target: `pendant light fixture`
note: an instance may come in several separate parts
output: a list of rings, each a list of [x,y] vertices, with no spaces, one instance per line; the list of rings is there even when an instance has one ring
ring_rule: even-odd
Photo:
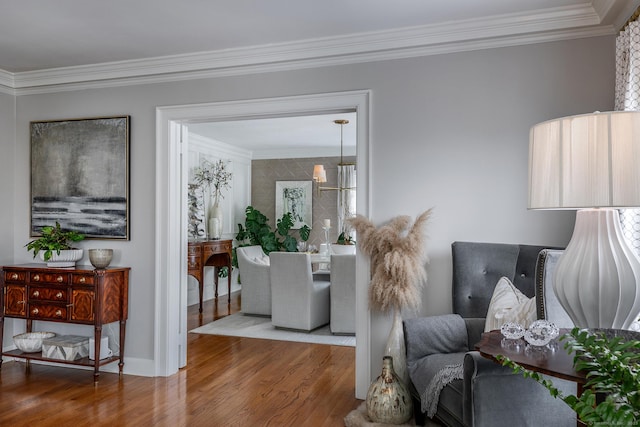
[[[317,190],[318,194],[322,191],[332,190],[339,191],[344,191],[355,190],[357,187],[344,187],[340,186],[336,187],[324,187],[319,184],[327,182],[326,175],[326,171],[323,164],[314,165],[313,175],[313,179],[318,185]],[[337,166],[341,166],[353,165],[356,163],[350,162],[345,163],[343,160],[343,130],[344,126],[350,122],[345,119],[336,119],[333,123],[340,125],[340,161]]]

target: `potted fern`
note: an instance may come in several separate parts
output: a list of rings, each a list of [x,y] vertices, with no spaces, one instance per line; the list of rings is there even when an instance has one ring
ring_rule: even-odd
[[[73,267],[77,261],[81,259],[83,255],[83,250],[74,248],[73,243],[78,242],[84,239],[84,235],[75,231],[67,230],[63,230],[57,221],[54,226],[46,226],[42,228],[40,237],[26,244],[27,250],[32,251],[34,258],[39,255],[42,260],[47,263],[47,267]]]

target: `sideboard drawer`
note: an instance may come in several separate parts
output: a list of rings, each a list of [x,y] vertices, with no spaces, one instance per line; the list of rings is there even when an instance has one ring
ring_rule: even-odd
[[[96,282],[94,280],[95,276],[91,274],[73,274],[72,277],[72,284],[75,285],[92,285]]]
[[[34,272],[30,274],[29,283],[39,283],[56,284],[67,285],[69,282],[69,274],[65,273],[56,273],[38,272]]]
[[[30,302],[29,307],[29,316],[31,319],[48,320],[67,320],[67,309],[66,305],[62,305],[39,303],[34,304]]]
[[[188,262],[188,269],[200,269],[201,264],[202,260],[202,252],[200,246],[195,246],[189,245],[188,248],[187,260]]]
[[[29,286],[29,299],[32,300],[49,301],[66,302],[68,299],[68,292],[67,288],[63,287],[57,288],[51,288],[36,286]]]
[[[22,271],[18,271],[6,270],[8,271],[4,271],[5,282],[8,283],[24,283],[27,275],[26,272]]]
[[[211,255],[215,254],[226,253],[231,254],[232,250],[232,240],[219,240],[217,241],[208,241],[203,244],[204,259],[208,259]]]

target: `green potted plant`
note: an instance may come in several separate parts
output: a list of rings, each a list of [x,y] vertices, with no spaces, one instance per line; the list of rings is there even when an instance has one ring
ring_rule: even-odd
[[[73,247],[73,243],[81,241],[86,237],[82,234],[71,230],[63,230],[57,221],[54,226],[46,226],[42,228],[40,237],[31,241],[25,245],[28,251],[33,251],[34,259],[39,253],[42,260],[47,262],[47,266],[54,267],[68,267],[75,266],[76,261],[82,258],[83,253],[82,249],[77,249]]]
[[[529,371],[520,365],[503,356],[498,356],[498,360],[505,366],[509,366],[516,372],[533,379],[547,388],[553,397],[561,399],[576,412],[580,420],[588,426],[635,426],[640,424],[640,359],[640,341],[636,339],[627,339],[623,336],[608,336],[616,330],[590,330],[576,328],[559,339],[566,340],[565,348],[574,355],[574,364],[575,368],[586,372],[587,381],[580,396],[564,395],[555,387],[552,382],[536,372]],[[639,334],[627,331],[619,331],[635,337]]]

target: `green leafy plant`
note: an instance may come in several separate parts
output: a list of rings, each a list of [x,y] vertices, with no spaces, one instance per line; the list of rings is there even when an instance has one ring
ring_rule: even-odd
[[[42,236],[32,241],[25,245],[28,251],[33,251],[33,257],[35,258],[40,251],[44,251],[44,260],[47,261],[51,259],[54,251],[59,255],[61,250],[66,250],[73,249],[72,243],[80,241],[86,237],[82,234],[74,231],[66,231],[62,229],[57,221],[54,226],[46,226],[41,229]]]
[[[352,239],[352,237],[344,232],[341,232],[338,237],[336,241],[336,244],[345,245],[354,245],[356,244],[355,240]]]
[[[236,236],[236,240],[240,242],[240,246],[253,245],[260,245],[267,256],[270,252],[277,251],[297,252],[297,239],[291,234],[291,228],[294,224],[291,213],[285,213],[281,218],[277,220],[275,232],[272,230],[268,223],[268,218],[258,210],[249,205],[245,210],[245,225],[238,224],[239,231]],[[299,231],[300,239],[305,241],[309,238],[310,228],[305,225]],[[237,258],[234,250],[233,265],[237,267]]]
[[[575,327],[568,335],[563,336],[560,340],[566,340],[565,347],[570,353],[574,353],[574,365],[577,371],[585,371],[587,380],[583,392],[579,397],[572,395],[564,396],[551,382],[538,373],[529,371],[505,356],[497,356],[502,365],[510,367],[516,372],[533,379],[547,388],[553,397],[561,399],[575,411],[580,419],[588,426],[636,426],[640,424],[640,340],[626,340],[621,336],[608,338],[601,332],[593,332]]]

